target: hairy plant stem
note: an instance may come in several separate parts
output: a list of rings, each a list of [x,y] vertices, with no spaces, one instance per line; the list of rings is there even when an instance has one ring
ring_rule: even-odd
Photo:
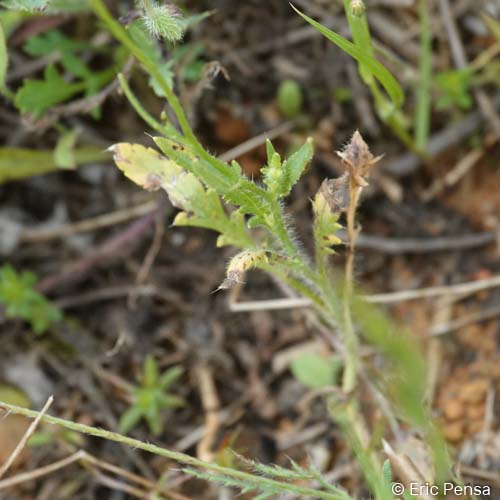
[[[292,270],[287,266],[283,266],[267,265],[263,263],[258,266],[261,269],[275,276],[279,280],[280,280],[289,286],[301,295],[311,300],[317,310],[323,315],[327,314],[325,302],[319,297],[317,291],[312,289],[303,281],[292,276],[291,274]]]
[[[345,365],[343,381],[343,388],[344,392],[349,393],[354,390],[356,383],[358,341],[354,329],[351,311],[351,299],[353,292],[353,280],[354,258],[355,245],[357,234],[355,223],[356,212],[360,194],[362,189],[354,184],[354,180],[350,178],[350,201],[347,214],[347,229],[349,240],[345,270],[345,282],[343,302],[343,330],[346,347]]]
[[[226,165],[221,162],[207,152],[195,136],[180,102],[174,92],[170,87],[154,62],[150,60],[147,56],[134,42],[129,36],[125,30],[112,16],[102,0],[90,0],[90,4],[97,17],[102,21],[113,36],[142,64],[153,79],[157,82],[165,96],[177,119],[180,127],[183,133],[198,155],[210,163],[215,169],[221,173],[226,173],[227,169]]]
[[[333,397],[328,400],[328,406],[332,419],[339,425],[360,465],[366,480],[374,493],[375,498],[379,500],[393,500],[393,497],[381,479],[380,474],[382,465],[377,453],[370,446],[370,437],[364,417],[360,411],[358,402],[352,398],[345,402],[339,402]]]
[[[376,111],[380,119],[389,126],[395,135],[400,139],[402,143],[412,151],[418,154],[418,151],[412,138],[406,129],[403,116],[401,110],[396,108],[393,103],[388,100],[382,92],[373,74],[362,65],[358,63],[359,73],[363,81],[367,86],[372,94]],[[344,9],[355,45],[366,53],[374,55],[371,36],[367,20],[366,13],[355,15],[352,10],[352,0],[344,0]]]
[[[313,498],[319,498],[329,500],[345,500],[349,498],[343,491],[336,494],[278,481],[235,469],[221,466],[215,463],[206,462],[186,454],[177,452],[119,434],[102,429],[77,423],[48,415],[44,415],[40,418],[45,422],[63,427],[81,433],[124,444],[135,449],[140,449],[175,461],[179,463],[202,469],[243,481],[247,481],[256,485],[278,488],[282,490]],[[0,401],[0,407],[11,413],[22,415],[31,418],[36,418],[40,412],[9,404]]]
[[[277,200],[268,199],[270,211],[275,217],[268,225],[268,229],[279,243],[286,257],[283,265],[258,265],[263,269],[273,274],[313,302],[319,314],[332,326],[339,321],[345,342],[345,368],[343,382],[343,389],[346,394],[352,393],[356,385],[357,359],[358,342],[354,331],[350,304],[353,288],[353,263],[355,239],[355,216],[360,190],[356,187],[351,193],[351,201],[348,214],[349,252],[346,267],[346,285],[342,304],[338,299],[339,295],[329,278],[325,263],[320,263],[319,267],[313,268],[295,242],[286,222],[281,205]],[[208,162],[215,170],[224,175],[228,174],[230,167],[208,153],[197,139],[188,121],[180,102],[153,62],[135,44],[123,28],[114,20],[101,0],[90,0],[95,13],[105,24],[109,30],[143,65],[151,77],[155,79],[163,91],[176,117],[183,134],[182,141],[191,145],[195,153]],[[242,480],[256,481],[251,474],[206,463],[189,456],[170,451],[116,434],[62,420],[47,417],[48,421],[82,432],[120,442],[170,458],[176,461]],[[351,423],[351,432],[355,437],[355,441],[365,446],[368,429],[355,401],[350,399],[345,416]],[[378,457],[372,452],[368,452],[371,458],[364,469],[365,475],[373,480],[374,474],[378,473]],[[346,498],[344,496],[301,488],[301,493],[316,498]],[[258,478],[261,483],[282,487],[281,483],[265,478]],[[284,490],[299,492],[297,486],[285,483]],[[158,129],[158,124],[151,121],[139,105],[143,117]],[[25,415],[31,416],[28,410],[21,409]],[[343,321],[340,322],[343,308]]]
[[[124,29],[112,16],[104,4],[102,0],[90,0],[91,6],[96,14],[106,26],[112,35],[141,62],[152,78],[156,80],[162,90],[176,117],[187,142],[192,146],[196,153],[221,174],[226,175],[229,167],[206,151],[196,137],[179,100],[157,67],[132,40]],[[272,200],[274,214],[280,214],[280,219],[275,222],[275,235],[286,252],[290,257],[304,260],[286,227],[281,207],[276,200]],[[150,120],[147,113],[139,104],[140,115],[150,123],[157,130],[158,124]],[[305,264],[303,270],[309,280],[316,279],[311,267]],[[136,99],[135,106],[139,105]]]

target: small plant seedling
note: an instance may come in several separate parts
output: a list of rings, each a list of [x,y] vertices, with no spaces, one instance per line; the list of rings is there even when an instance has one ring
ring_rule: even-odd
[[[171,367],[167,371],[160,375],[157,364],[153,356],[148,355],[145,360],[143,372],[140,386],[134,388],[134,404],[121,416],[120,423],[120,428],[121,432],[126,433],[137,425],[141,419],[144,419],[147,423],[151,432],[156,436],[160,435],[163,430],[163,425],[162,410],[169,408],[178,408],[184,406],[185,402],[181,397],[167,393],[170,386],[183,374],[183,369],[178,366]]]
[[[62,315],[60,311],[43,296],[34,289],[37,279],[36,275],[30,272],[24,272],[19,275],[11,265],[4,265],[0,270],[0,304],[5,305],[5,313],[8,318],[15,318],[24,320],[28,322],[36,334],[43,334],[53,323],[62,319]]]
[[[442,110],[457,107],[461,109],[469,109],[473,101],[470,92],[470,88],[472,83],[473,71],[468,68],[464,69],[445,71],[438,74],[435,79],[435,83],[439,91],[439,96],[436,102],[437,109]]]

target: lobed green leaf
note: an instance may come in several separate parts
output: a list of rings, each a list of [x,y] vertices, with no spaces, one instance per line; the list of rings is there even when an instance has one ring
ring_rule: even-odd
[[[128,178],[145,189],[154,190],[162,188],[166,191],[172,204],[183,211],[177,215],[174,223],[178,225],[202,227],[214,230],[220,233],[222,237],[218,241],[220,245],[229,244],[241,247],[253,246],[253,242],[246,230],[244,218],[241,213],[229,216],[225,212],[219,197],[214,189],[206,189],[194,174],[183,169],[175,159],[169,159],[152,149],[136,144],[119,143],[111,148],[114,153],[115,162]],[[185,161],[185,165],[193,165],[196,159],[178,144],[171,144],[171,151],[183,151],[182,157]]]

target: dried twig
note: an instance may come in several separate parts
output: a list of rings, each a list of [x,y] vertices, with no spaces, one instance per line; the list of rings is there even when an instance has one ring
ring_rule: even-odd
[[[212,370],[205,364],[201,364],[196,368],[196,372],[200,393],[203,408],[205,412],[205,425],[203,437],[198,444],[197,449],[197,456],[202,460],[213,461],[214,457],[213,447],[220,424],[219,417],[219,401],[213,376]]]
[[[489,231],[480,233],[470,234],[455,236],[446,236],[430,238],[389,238],[371,235],[361,234],[358,236],[357,247],[361,249],[365,249],[392,255],[409,254],[424,254],[434,252],[465,250],[487,245],[497,241],[498,236],[495,231]],[[338,234],[341,239],[346,239],[346,233],[340,230]]]
[[[16,447],[9,456],[5,462],[0,468],[0,479],[11,466],[22,451],[26,445],[26,444],[35,431],[39,423],[43,416],[47,411],[53,401],[53,397],[50,396],[41,411],[30,425]]]
[[[427,335],[434,336],[439,336],[459,329],[471,324],[489,320],[494,318],[500,316],[500,305],[498,305],[479,312],[470,314],[460,318],[443,323],[440,323],[433,326]]]
[[[77,234],[98,230],[107,227],[113,226],[147,214],[153,211],[157,208],[157,200],[152,200],[142,204],[130,207],[72,223],[50,228],[30,228],[23,231],[20,236],[20,241],[28,243],[38,243],[48,241],[59,238],[65,238]]]
[[[450,148],[458,144],[479,128],[484,120],[481,111],[473,111],[460,121],[454,123],[434,134],[429,140],[427,148],[427,152],[430,160],[445,152]],[[381,166],[382,170],[398,177],[403,177],[411,174],[417,170],[423,162],[421,158],[412,153],[406,153],[395,159],[386,162]],[[493,100],[491,108],[495,110],[500,108],[500,93],[498,93]]]
[[[65,458],[47,465],[28,472],[18,474],[13,477],[0,481],[0,490],[6,489],[25,482],[34,480],[66,467],[71,464],[80,461],[85,455],[85,451],[81,450]]]
[[[135,241],[147,231],[155,223],[157,212],[162,210],[165,205],[165,199],[159,201],[157,211],[156,211],[148,213],[117,235],[111,237],[95,250],[81,258],[72,262],[56,275],[47,277],[39,283],[38,290],[44,293],[48,293],[58,286],[64,283],[80,279],[96,266],[103,263],[109,258],[122,252],[125,245],[130,244]]]
[[[227,162],[237,158],[248,152],[253,150],[265,143],[267,139],[272,140],[292,130],[295,124],[292,120],[284,123],[269,131],[260,134],[242,143],[218,156],[219,160]]]
[[[466,296],[484,290],[500,286],[500,275],[491,278],[452,285],[431,287],[412,290],[404,290],[395,292],[367,295],[361,297],[369,303],[374,303],[385,304],[417,299],[437,297],[447,295],[461,295]],[[309,299],[301,298],[286,298],[284,299],[278,299],[242,302],[237,303],[233,302],[229,302],[229,309],[233,312],[247,312],[259,310],[269,310],[292,309],[300,307],[311,307],[312,303]]]
[[[427,483],[421,472],[417,469],[415,465],[407,456],[396,453],[387,441],[382,440],[384,451],[390,462],[391,468],[395,473],[397,477],[405,486],[409,492],[412,486],[413,485],[421,485],[423,486]],[[431,496],[425,493],[425,488],[421,488],[422,491],[416,496],[420,500],[432,500]]]

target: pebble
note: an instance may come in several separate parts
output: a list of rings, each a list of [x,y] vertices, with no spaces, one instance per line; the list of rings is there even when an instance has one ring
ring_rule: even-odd
[[[444,407],[444,415],[447,420],[456,420],[464,416],[465,410],[463,404],[459,400],[455,399],[450,399],[452,400],[447,401]]]
[[[463,438],[464,434],[464,426],[463,421],[457,421],[455,422],[447,423],[443,429],[443,433],[446,440],[452,442],[458,442]]]
[[[459,397],[461,401],[468,403],[475,404],[479,403],[485,399],[486,393],[488,389],[489,384],[488,380],[484,379],[478,379],[465,383],[459,393]]]

